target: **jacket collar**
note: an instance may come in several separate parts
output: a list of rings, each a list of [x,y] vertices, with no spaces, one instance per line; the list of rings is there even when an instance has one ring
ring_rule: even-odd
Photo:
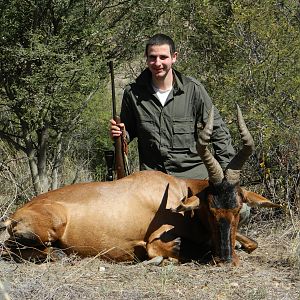
[[[155,93],[151,84],[152,80],[151,71],[147,68],[137,77],[136,82],[141,87],[145,88],[153,94]],[[183,93],[184,91],[184,86],[187,81],[187,78],[179,72],[174,69],[171,70],[173,70],[174,80],[174,84],[173,88],[174,90],[174,94]]]

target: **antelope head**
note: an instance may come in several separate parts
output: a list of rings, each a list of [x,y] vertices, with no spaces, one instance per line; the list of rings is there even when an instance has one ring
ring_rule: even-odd
[[[212,242],[213,257],[215,262],[232,262],[235,266],[239,262],[238,258],[234,251],[237,228],[239,221],[239,213],[244,202],[251,206],[277,207],[278,205],[274,204],[265,198],[257,194],[245,191],[239,186],[240,178],[240,173],[243,166],[246,161],[253,152],[255,148],[253,138],[248,130],[239,107],[237,105],[237,118],[239,130],[243,144],[242,148],[234,157],[230,162],[224,172],[218,162],[207,148],[213,129],[214,112],[212,108],[204,129],[198,132],[197,150],[208,171],[209,177],[209,187],[207,190],[207,199],[204,210],[210,227]]]

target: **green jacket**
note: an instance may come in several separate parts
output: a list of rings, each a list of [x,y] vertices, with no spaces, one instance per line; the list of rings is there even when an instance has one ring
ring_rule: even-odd
[[[212,102],[204,88],[199,82],[192,78],[187,77],[178,72],[173,70],[175,80],[172,91],[170,93],[164,106],[163,107],[156,96],[151,83],[151,73],[147,68],[141,74],[134,83],[127,86],[124,92],[120,116],[122,121],[126,125],[127,136],[129,141],[138,138],[138,147],[141,170],[159,170],[178,177],[189,178],[207,178],[208,175],[206,169],[196,151],[197,123],[204,125],[207,119],[210,110],[212,106]],[[231,138],[229,132],[220,115],[217,109],[215,109],[214,129],[211,139],[215,156],[224,169],[234,155],[234,150],[231,144]]]

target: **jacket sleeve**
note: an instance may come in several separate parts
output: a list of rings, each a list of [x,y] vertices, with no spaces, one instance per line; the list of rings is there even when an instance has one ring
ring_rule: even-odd
[[[211,139],[212,146],[214,151],[214,156],[220,164],[224,170],[228,164],[234,156],[235,154],[231,141],[231,136],[228,129],[219,112],[217,108],[214,105],[214,125],[212,134]],[[200,123],[204,126],[207,121],[209,113],[213,104],[209,96],[203,86],[201,84],[197,85],[198,89],[196,94],[198,106],[197,109],[197,117],[198,123]]]
[[[122,100],[120,116],[121,120],[125,125],[127,141],[129,142],[133,140],[137,135],[136,129],[137,123],[136,116],[134,115],[133,100],[131,94],[131,90],[130,85],[126,87],[124,91]]]

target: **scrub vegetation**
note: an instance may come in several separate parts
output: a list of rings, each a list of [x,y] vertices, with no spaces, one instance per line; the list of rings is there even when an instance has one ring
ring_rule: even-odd
[[[174,38],[179,54],[176,69],[196,78],[203,83],[229,127],[236,147],[240,140],[235,124],[235,103],[239,104],[256,145],[255,153],[243,168],[242,183],[248,189],[262,194],[272,201],[284,205],[282,210],[252,211],[252,220],[244,229],[259,242],[259,248],[251,255],[241,253],[242,267],[235,269],[211,266],[200,266],[194,263],[178,266],[171,264],[161,268],[107,263],[97,259],[80,260],[75,257],[62,262],[37,265],[31,263],[19,264],[0,261],[0,296],[5,289],[11,299],[139,299],[144,298],[229,299],[237,296],[243,299],[299,299],[300,136],[300,2],[295,0],[250,1],[208,0],[177,1],[173,0],[132,0],[128,1],[60,0],[3,0],[0,4],[0,165],[0,217],[4,217],[35,195],[68,184],[85,181],[104,180],[106,173],[104,151],[113,147],[108,135],[108,121],[112,115],[108,60],[114,60],[118,103],[119,108],[124,85],[133,79],[146,66],[143,54],[145,41],[153,34],[162,32]],[[138,168],[136,146],[134,142],[129,148],[129,160],[132,171]]]

